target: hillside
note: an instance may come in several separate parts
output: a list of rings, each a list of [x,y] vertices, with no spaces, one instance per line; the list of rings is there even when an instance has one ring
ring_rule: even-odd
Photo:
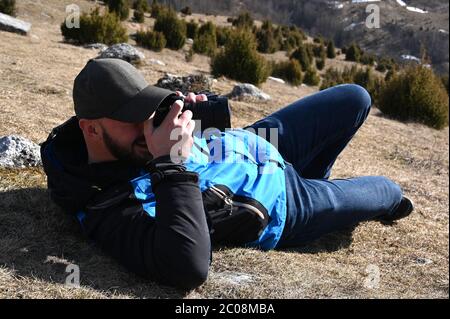
[[[268,19],[281,24],[296,24],[312,35],[322,35],[334,40],[338,46],[347,45],[354,41],[370,52],[382,56],[386,55],[402,62],[401,55],[410,55],[421,57],[421,43],[426,47],[431,57],[433,66],[438,73],[449,73],[449,3],[445,0],[407,0],[403,1],[391,0],[374,1],[380,7],[380,29],[369,29],[361,26],[369,15],[364,11],[367,5],[364,0],[358,0],[364,3],[352,3],[358,1],[300,0],[193,0],[161,0],[160,2],[172,5],[178,9],[188,5],[196,12],[214,14],[227,14],[236,15],[242,11],[248,11],[254,16],[260,19]],[[407,7],[417,8],[427,13],[406,10]]]
[[[364,126],[337,161],[331,178],[341,178],[364,175],[385,175],[399,183],[416,204],[416,211],[411,217],[390,226],[372,222],[326,237],[307,246],[292,250],[264,252],[248,249],[222,249],[215,251],[209,279],[203,286],[187,294],[143,280],[127,272],[82,237],[73,221],[66,218],[51,202],[46,191],[46,178],[41,168],[14,170],[0,168],[0,298],[167,298],[448,298],[449,294],[449,196],[449,130],[437,131],[419,124],[399,122],[386,118],[375,107]],[[94,5],[93,1],[75,0],[42,0],[37,1],[18,1],[18,17],[33,24],[30,35],[26,36],[0,31],[0,135],[18,134],[40,143],[46,138],[51,129],[73,115],[72,88],[74,78],[89,59],[98,55],[97,51],[63,43],[59,27],[65,16],[65,6],[75,2],[85,11]],[[268,81],[260,87],[273,98],[266,104],[232,101],[234,127],[244,126],[298,99],[317,91],[318,87],[296,87]],[[197,55],[191,63],[185,63],[184,53],[165,49],[159,53],[141,49],[147,60],[139,69],[152,85],[167,72],[180,75],[210,72],[209,58]],[[70,262],[80,266],[81,288],[65,288],[65,269]],[[213,90],[222,94],[229,93],[236,82],[225,78],[218,78]],[[372,267],[379,267],[380,281],[377,287],[368,287]],[[340,58],[326,62],[336,66],[347,64]],[[167,66],[150,64],[151,57],[163,61]],[[139,29],[138,25],[127,21],[129,32]],[[200,19],[227,19],[223,17],[196,15]],[[284,59],[283,54],[279,52],[269,58]],[[150,25],[154,22],[147,17],[146,24]]]

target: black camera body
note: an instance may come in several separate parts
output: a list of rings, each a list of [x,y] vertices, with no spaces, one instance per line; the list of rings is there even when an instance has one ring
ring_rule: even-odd
[[[189,110],[193,113],[193,120],[201,120],[201,130],[202,132],[210,128],[215,128],[221,131],[226,131],[224,130],[231,127],[231,111],[227,97],[209,93],[204,93],[200,92],[199,94],[205,94],[209,100],[195,103],[185,103],[183,97],[174,94],[167,97],[160,105],[156,111],[153,123],[155,127],[159,126],[167,115],[172,105],[178,100],[180,100],[184,102],[184,106],[182,112]]]

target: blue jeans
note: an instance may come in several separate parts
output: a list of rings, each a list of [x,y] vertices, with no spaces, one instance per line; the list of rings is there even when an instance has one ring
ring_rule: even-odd
[[[371,98],[365,89],[357,85],[339,85],[299,100],[250,126],[254,129],[263,128],[278,128],[278,149],[288,164],[286,169],[287,199],[287,217],[285,229],[277,248],[297,246],[317,238],[327,233],[358,224],[360,222],[374,219],[378,216],[392,213],[401,201],[402,191],[400,187],[388,178],[381,176],[370,176],[329,180],[332,167],[336,159],[362,125],[369,114],[371,103]],[[267,129],[267,138],[270,142],[270,133]]]

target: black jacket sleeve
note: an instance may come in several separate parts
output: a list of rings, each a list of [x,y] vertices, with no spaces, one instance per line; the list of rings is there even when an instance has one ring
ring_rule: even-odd
[[[207,279],[211,253],[211,246],[208,228],[200,190],[198,184],[198,174],[177,169],[167,160],[163,159],[164,166],[159,168],[159,175],[157,187],[153,187],[153,174],[152,185],[156,200],[156,215],[154,219],[144,211],[140,202],[117,190],[113,190],[113,195],[102,194],[102,200],[98,199],[86,207],[86,216],[83,222],[84,228],[88,236],[96,242],[100,247],[130,270],[140,275],[161,283],[186,289],[192,289],[202,284]]]

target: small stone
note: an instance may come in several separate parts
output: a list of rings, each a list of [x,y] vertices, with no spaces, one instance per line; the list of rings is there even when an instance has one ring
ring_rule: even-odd
[[[416,257],[415,260],[416,263],[420,265],[427,265],[432,263],[434,262],[430,259],[421,257]]]
[[[0,30],[17,33],[23,35],[27,35],[31,28],[31,23],[26,22],[22,20],[18,19],[2,13],[0,13]]]
[[[11,168],[16,167],[20,168],[38,166],[42,164],[40,154],[40,146],[25,138],[19,136],[13,135],[8,136],[0,137],[0,167],[6,167]]]
[[[108,46],[102,43],[90,43],[92,44],[88,44],[84,46],[84,48],[93,49],[101,50],[99,51],[102,52],[108,48]]]
[[[170,90],[175,91],[180,91],[183,93],[193,92],[208,91],[212,91],[212,82],[213,82],[211,78],[202,74],[198,75],[190,75],[183,77],[181,77],[167,73],[166,73],[164,77],[158,80],[156,86]]]
[[[100,54],[97,58],[101,59],[102,58],[116,58],[121,59],[133,64],[141,64],[145,58],[144,54],[132,46],[126,43],[122,43],[118,44],[115,44],[109,47],[100,53]]]
[[[268,94],[267,94],[258,89],[257,87],[251,84],[246,83],[244,84],[236,84],[232,91],[228,96],[234,99],[241,100],[256,100],[266,102],[272,99],[271,98]]]

